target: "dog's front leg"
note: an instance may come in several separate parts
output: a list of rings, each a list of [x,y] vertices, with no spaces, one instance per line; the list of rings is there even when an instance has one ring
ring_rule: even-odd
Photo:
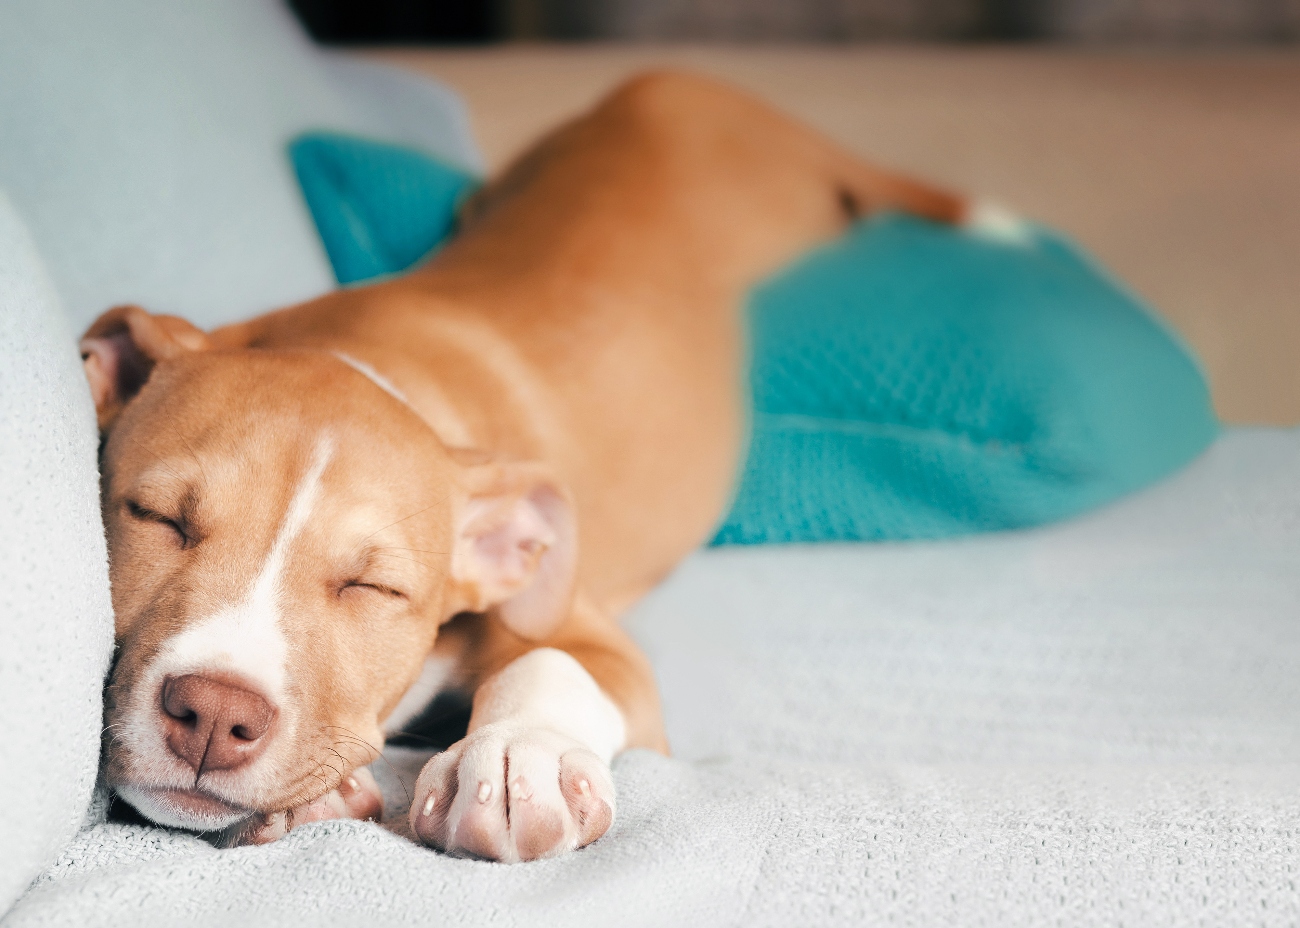
[[[553,856],[585,846],[603,835],[613,821],[616,797],[608,763],[628,741],[625,715],[577,658],[555,647],[539,647],[514,659],[477,689],[467,737],[429,761],[417,781],[410,820],[413,832],[424,843],[457,854],[509,862]]]

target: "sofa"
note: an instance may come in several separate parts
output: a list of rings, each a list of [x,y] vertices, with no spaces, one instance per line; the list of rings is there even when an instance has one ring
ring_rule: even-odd
[[[513,866],[451,858],[409,842],[401,828],[412,782],[428,752],[391,746],[372,768],[386,794],[387,821],[313,823],[264,848],[219,849],[198,836],[114,818],[96,781],[104,676],[112,660],[112,620],[98,507],[95,419],[81,379],[74,338],[107,305],[131,300],[211,326],[327,290],[334,281],[283,152],[286,141],[306,128],[346,131],[417,147],[474,171],[484,166],[459,97],[415,71],[471,74],[468,54],[360,56],[318,50],[271,0],[0,4],[0,418],[1,724],[0,925],[324,924],[1287,925],[1300,919],[1300,447],[1300,432],[1288,427],[1231,427],[1191,466],[1155,487],[1056,526],[930,542],[709,549],[694,555],[626,620],[656,667],[674,756],[631,750],[614,762],[621,807],[611,833],[589,848],[560,859]]]

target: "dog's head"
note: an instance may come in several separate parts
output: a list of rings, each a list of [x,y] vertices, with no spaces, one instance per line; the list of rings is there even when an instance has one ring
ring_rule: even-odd
[[[563,492],[537,464],[484,461],[445,446],[392,385],[353,358],[323,350],[281,351],[214,347],[207,335],[182,320],[123,306],[100,317],[81,343],[102,432],[102,507],[109,545],[117,652],[106,700],[105,772],[115,791],[155,822],[201,830],[227,828],[247,818],[300,806],[331,790],[382,743],[382,723],[418,676],[442,623],[459,612],[491,611],[525,637],[541,637],[561,619],[571,596],[575,548],[573,520]]]

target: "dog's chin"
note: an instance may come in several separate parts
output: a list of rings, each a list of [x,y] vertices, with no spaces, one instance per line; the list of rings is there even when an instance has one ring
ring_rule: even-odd
[[[166,788],[151,788],[132,785],[119,785],[114,788],[118,796],[151,821],[164,826],[202,832],[221,831],[247,821],[257,813],[253,811],[233,805],[203,791]]]

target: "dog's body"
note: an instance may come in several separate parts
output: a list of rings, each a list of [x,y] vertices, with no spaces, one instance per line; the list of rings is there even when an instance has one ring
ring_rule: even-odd
[[[607,763],[623,747],[666,748],[651,669],[615,619],[705,539],[724,513],[745,441],[742,304],[749,287],[862,212],[887,206],[950,222],[964,217],[962,200],[864,165],[817,135],[737,93],[696,78],[658,73],[632,80],[589,114],[548,137],[470,203],[459,236],[420,270],[205,334],[179,320],[125,307],[102,316],[82,343],[105,434],[104,497],[121,650],[109,694],[108,778],[122,795],[155,820],[198,828],[242,828],[242,840],[269,840],[303,819],[374,813],[373,787],[357,769],[387,728],[398,728],[443,684],[475,693],[469,735],[425,767],[410,815],[415,836],[437,847],[502,860],[530,859],[585,845],[607,830],[615,804]]]

